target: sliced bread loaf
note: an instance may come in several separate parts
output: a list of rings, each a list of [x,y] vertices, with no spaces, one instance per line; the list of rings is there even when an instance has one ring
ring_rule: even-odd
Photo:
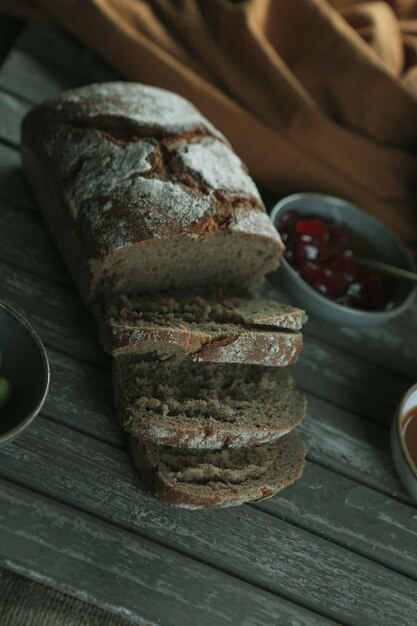
[[[199,451],[160,447],[130,437],[130,448],[133,461],[144,483],[151,489],[155,496],[165,503],[191,509],[236,506],[245,502],[264,499],[273,495],[291,484],[301,476],[305,461],[305,447],[297,432],[293,432],[271,443],[235,449],[226,449],[219,451]]]
[[[96,305],[95,312],[103,348],[115,356],[121,355],[154,353],[161,359],[172,357],[188,357],[192,360],[225,363],[245,363],[278,366],[290,365],[297,360],[302,346],[302,336],[299,330],[306,319],[304,312],[294,307],[252,297],[236,297],[213,293],[202,296],[191,292],[170,293],[133,296],[116,295],[104,305]]]
[[[140,361],[120,358],[115,360],[114,371],[114,395],[119,419],[124,429],[135,437],[144,438],[157,444],[188,448],[210,448],[235,447],[271,441],[291,431],[303,419],[306,408],[306,398],[297,388],[287,369],[237,364],[204,364],[175,360],[160,362],[152,360]]]
[[[22,154],[24,166],[46,221],[84,299],[90,303],[100,293],[112,291],[154,291],[200,285],[245,286],[262,279],[266,273],[276,268],[283,249],[282,242],[267,213],[255,185],[227,140],[186,99],[162,89],[130,82],[117,82],[91,85],[66,92],[33,108],[24,119],[22,127]]]

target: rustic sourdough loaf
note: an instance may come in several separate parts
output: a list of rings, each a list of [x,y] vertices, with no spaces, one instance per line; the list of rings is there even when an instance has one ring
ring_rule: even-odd
[[[165,503],[191,509],[200,508],[235,506],[250,501],[263,499],[271,496],[291,484],[301,476],[305,461],[305,447],[295,431],[271,443],[235,449],[227,449],[218,451],[186,450],[157,446],[131,438],[130,443],[131,454],[135,465],[143,481],[153,492],[155,496]]]
[[[47,223],[85,301],[90,302],[103,292],[157,291],[170,288],[212,285],[243,288],[262,279],[266,273],[276,268],[283,249],[282,243],[267,214],[254,183],[224,137],[185,99],[167,91],[140,84],[118,82],[92,85],[69,91],[32,109],[24,119],[22,127],[22,154],[25,168]]]
[[[221,293],[166,292],[158,294],[127,296],[123,294],[107,298],[105,304],[98,304],[94,307],[101,341],[104,349],[115,356],[152,353],[163,359],[175,356],[200,361],[231,363],[248,363],[275,366],[284,366],[294,363],[298,358],[302,345],[302,336],[299,330],[306,319],[304,312],[299,309],[272,301],[251,297],[226,296]]]
[[[237,447],[274,440],[286,434],[299,424],[304,416],[306,405],[305,397],[297,388],[287,369],[235,364],[199,363],[172,360],[161,362],[149,358],[145,360],[118,358],[114,360],[114,396],[119,420],[125,430],[136,437],[146,439],[156,444],[187,448],[208,448]]]

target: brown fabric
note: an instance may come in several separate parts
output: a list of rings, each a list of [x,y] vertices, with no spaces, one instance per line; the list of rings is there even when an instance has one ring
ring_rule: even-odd
[[[133,622],[102,610],[63,593],[57,591],[6,569],[0,568],[0,626],[133,626]]]
[[[360,2],[353,0],[250,0],[235,3],[219,0],[33,0],[30,4],[32,10],[58,23],[86,43],[129,79],[165,87],[189,98],[230,140],[258,183],[277,197],[300,190],[319,190],[351,199],[378,216],[410,242],[417,243],[416,196],[417,162],[417,0]],[[0,6],[16,11],[21,5],[18,0],[0,2]]]

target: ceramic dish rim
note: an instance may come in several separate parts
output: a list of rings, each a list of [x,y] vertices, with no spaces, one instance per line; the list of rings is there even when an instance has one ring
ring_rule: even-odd
[[[9,442],[24,431],[31,423],[39,413],[45,401],[48,394],[50,382],[50,369],[48,357],[44,346],[38,334],[27,320],[11,306],[6,302],[0,299],[0,309],[4,310],[6,314],[15,319],[25,330],[31,337],[34,342],[41,357],[44,373],[44,381],[43,389],[35,406],[28,415],[10,430],[3,434],[0,434],[0,445]]]
[[[281,263],[293,280],[305,289],[310,296],[324,303],[332,310],[336,312],[342,312],[357,318],[377,320],[379,318],[383,318],[392,314],[396,316],[408,308],[414,299],[417,292],[417,284],[410,287],[409,293],[399,304],[388,310],[378,311],[365,311],[353,308],[337,303],[322,295],[306,282],[291,266],[282,255]],[[416,265],[411,255],[399,237],[377,218],[370,214],[366,213],[356,205],[346,200],[330,195],[317,192],[299,192],[285,197],[275,204],[271,212],[270,216],[274,226],[278,230],[275,220],[285,205],[291,202],[310,198],[315,199],[319,199],[330,204],[347,207],[366,219],[374,223],[385,231],[402,250],[409,264],[408,270],[416,271]]]
[[[417,392],[417,382],[407,390],[403,397],[397,410],[395,418],[396,422],[396,433],[398,437],[400,443],[400,447],[404,457],[416,481],[417,481],[417,467],[410,455],[407,446],[406,446],[402,430],[402,419],[404,416],[404,407],[407,402],[412,395]],[[416,408],[417,406],[417,399],[416,401]]]

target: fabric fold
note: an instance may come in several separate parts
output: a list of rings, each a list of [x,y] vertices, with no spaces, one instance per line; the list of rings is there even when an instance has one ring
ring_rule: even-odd
[[[416,193],[417,189],[417,0],[361,2],[352,0],[297,0],[248,0],[241,2],[214,0],[37,0],[23,3],[17,1],[2,5],[9,10],[22,10],[30,5],[30,11],[57,23],[85,43],[128,79],[151,84],[177,92],[189,99],[227,136],[259,185],[277,198],[292,192],[310,190],[335,194],[355,202],[387,223],[411,245],[417,245]]]

